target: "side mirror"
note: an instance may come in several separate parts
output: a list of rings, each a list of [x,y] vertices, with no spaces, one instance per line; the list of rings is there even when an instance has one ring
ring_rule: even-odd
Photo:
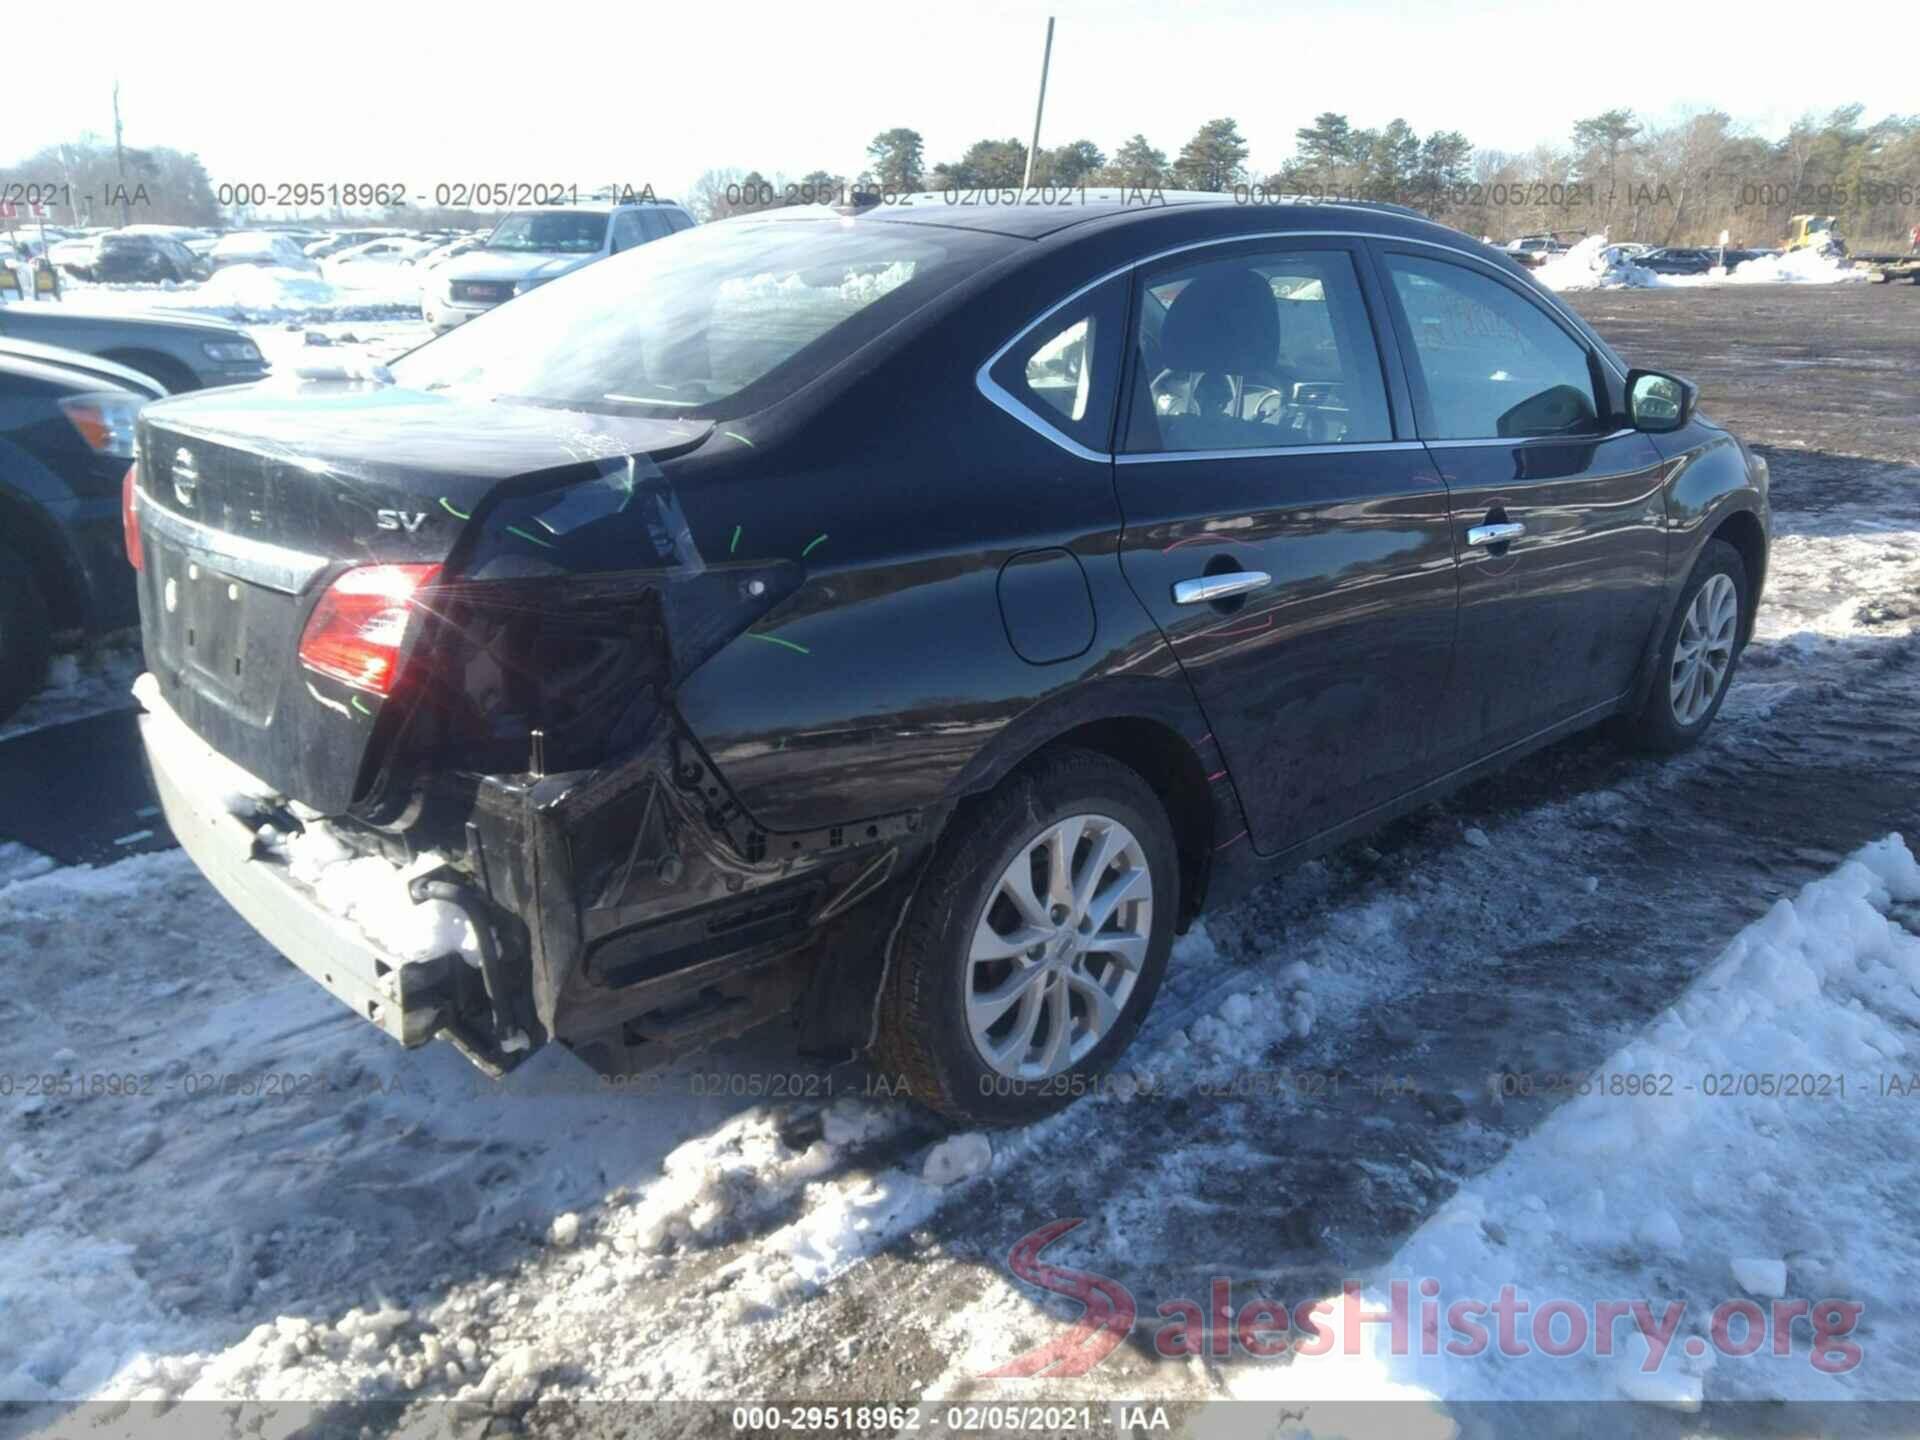
[[[1668,433],[1678,430],[1688,423],[1693,416],[1698,396],[1698,387],[1681,378],[1657,371],[1634,369],[1626,377],[1628,421],[1634,429],[1648,433]]]

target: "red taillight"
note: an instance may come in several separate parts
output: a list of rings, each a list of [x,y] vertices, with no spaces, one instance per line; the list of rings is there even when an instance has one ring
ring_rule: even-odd
[[[126,556],[131,566],[137,571],[143,570],[143,556],[137,516],[136,491],[138,479],[138,468],[136,463],[129,466],[122,483],[122,505],[123,539]]]
[[[384,697],[390,693],[416,592],[433,582],[442,567],[436,564],[383,564],[357,567],[342,574],[321,598],[305,628],[297,653],[304,666],[359,690]]]

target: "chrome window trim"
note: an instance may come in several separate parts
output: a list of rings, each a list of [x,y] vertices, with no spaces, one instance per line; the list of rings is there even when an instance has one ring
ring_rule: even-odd
[[[299,594],[330,562],[321,557],[226,532],[176,514],[160,506],[143,487],[135,487],[136,511],[143,529],[158,538],[167,540],[206,560],[212,568],[242,580],[288,594]]]
[[[1640,433],[1627,426],[1604,435],[1554,435],[1427,440],[1423,443],[1430,448],[1443,449],[1489,446],[1503,446],[1553,444],[1599,444]]]
[[[1231,448],[1169,452],[1124,452],[1112,456],[1116,464],[1158,463],[1230,457],[1269,458],[1286,456],[1421,450],[1425,442],[1414,440],[1382,442],[1327,443],[1251,448]]]
[[[1329,451],[1503,443],[1500,439],[1458,441],[1417,439],[1330,446],[1278,447],[1271,449],[1139,453],[1135,454],[1093,450],[1062,432],[995,381],[989,372],[1033,329],[1100,286],[1160,260],[1202,249],[1260,241],[1321,238],[1373,240],[1420,246],[1444,252],[1512,281],[1512,273],[1494,262],[1453,244],[1429,239],[1357,230],[1297,230],[1210,237],[1141,256],[1105,273],[1046,308],[1016,330],[976,371],[975,384],[983,397],[1017,421],[1070,454],[1085,460],[1136,463],[1148,460],[1217,457],[1225,455],[1261,456]],[[1576,339],[1598,357],[1603,366],[1624,384],[1625,374],[1604,351],[1590,346],[1577,323],[1572,326]],[[1571,313],[1548,292],[1541,292],[1563,322],[1572,319]],[[1622,430],[1605,439],[1635,431]]]

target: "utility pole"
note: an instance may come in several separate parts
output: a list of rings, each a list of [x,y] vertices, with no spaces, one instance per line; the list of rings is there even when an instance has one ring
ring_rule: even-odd
[[[1023,190],[1031,187],[1035,162],[1038,150],[1055,21],[1054,17],[1049,17],[1048,22],[1037,106],[1032,139],[1027,155],[1023,180]]]
[[[130,203],[125,185],[124,155],[122,143],[122,127],[119,100],[119,83],[116,76],[112,90],[116,160],[123,216],[122,223],[123,227],[130,224]]]

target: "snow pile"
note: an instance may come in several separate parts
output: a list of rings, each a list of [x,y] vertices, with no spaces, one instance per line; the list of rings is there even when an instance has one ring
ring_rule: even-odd
[[[757,1259],[731,1264],[730,1312],[746,1320],[773,1313],[931,1213],[939,1203],[939,1188],[897,1169],[873,1173],[849,1166],[850,1159],[899,1135],[915,1118],[906,1107],[843,1097],[822,1113],[819,1134],[810,1138],[785,1134],[778,1113],[752,1109],[674,1150],[665,1160],[660,1178],[646,1188],[636,1204],[605,1216],[600,1230],[624,1267],[646,1274],[652,1263],[643,1258],[691,1248],[708,1248],[761,1226],[768,1230],[756,1243]]]
[[[928,1154],[922,1168],[922,1178],[930,1184],[943,1187],[989,1173],[992,1162],[992,1145],[986,1136],[974,1132],[953,1137],[935,1146]]]
[[[325,820],[306,821],[304,829],[288,834],[263,825],[259,838],[263,848],[284,856],[291,878],[308,887],[326,910],[352,923],[388,953],[404,961],[423,960],[457,951],[477,968],[480,951],[472,924],[460,908],[439,898],[413,903],[408,887],[411,879],[447,864],[445,856],[427,852],[403,869],[378,856],[362,854]]]
[[[1549,290],[1560,291],[1600,288],[1614,272],[1605,259],[1608,242],[1604,235],[1592,235],[1581,240],[1566,251],[1553,255],[1532,271],[1533,277]],[[1624,283],[1616,279],[1612,283]]]
[[[11,841],[0,841],[0,889],[17,882],[45,874],[56,868],[56,863],[49,857],[22,844]]]
[[[380,313],[419,313],[418,279],[411,270],[367,276],[364,284],[350,285],[329,280],[318,274],[274,266],[234,265],[218,270],[204,283],[170,292],[165,299],[166,308],[215,314],[236,320],[257,322],[331,315],[342,318]]]
[[[1777,256],[1756,258],[1736,266],[1726,275],[1727,282],[1740,284],[1771,283],[1825,284],[1870,281],[1873,275],[1866,268],[1854,268],[1845,259],[1825,254],[1809,247]]]
[[[1546,288],[1559,292],[1607,288],[1690,288],[1721,284],[1824,284],[1871,280],[1870,271],[1850,267],[1847,261],[1808,249],[1747,261],[1728,271],[1716,269],[1700,274],[1664,274],[1640,266],[1609,243],[1604,235],[1588,236],[1566,251],[1553,256],[1531,274]]]
[[[1694,1409],[1704,1400],[1898,1399],[1910,1394],[1916,1242],[1913,1098],[1882,1086],[1920,1087],[1920,938],[1889,916],[1920,901],[1920,866],[1897,833],[1870,845],[1744,930],[1681,998],[1596,1070],[1593,1090],[1563,1105],[1499,1165],[1462,1189],[1413,1234],[1363,1293],[1364,1311],[1385,1314],[1400,1281],[1412,1336],[1398,1355],[1387,1324],[1361,1326],[1359,1350],[1237,1370],[1233,1389],[1240,1398],[1314,1401],[1391,1385],[1451,1400],[1635,1400]],[[1445,1349],[1464,1334],[1447,1317],[1454,1302],[1481,1301],[1485,1333],[1498,1334],[1489,1307],[1509,1286],[1520,1301],[1517,1354],[1495,1340],[1474,1355]],[[1437,1282],[1437,1354],[1422,1353],[1422,1285]],[[1559,1347],[1577,1331],[1585,1341],[1556,1357],[1537,1341],[1547,1302],[1563,1302],[1547,1335]],[[1629,1093],[1609,1077],[1653,1077],[1656,1093]],[[1603,1347],[1598,1305],[1622,1302]],[[1654,1338],[1624,1307],[1649,1304]],[[1828,1322],[1818,1338],[1801,1300]]]

